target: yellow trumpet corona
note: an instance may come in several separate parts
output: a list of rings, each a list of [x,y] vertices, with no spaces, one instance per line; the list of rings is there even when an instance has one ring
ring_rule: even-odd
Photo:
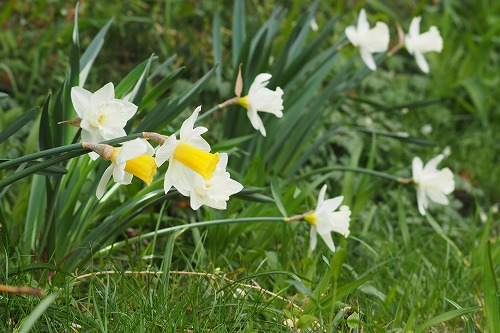
[[[317,222],[317,217],[314,211],[313,213],[306,215],[304,218],[305,221],[312,226],[316,226]]]
[[[211,179],[219,161],[220,160],[219,153],[211,154],[213,153],[206,152],[187,143],[182,140],[177,146],[173,154],[173,158],[178,161],[185,165],[199,174],[206,180]]]
[[[144,154],[136,158],[126,161],[125,171],[131,174],[144,181],[148,185],[150,185],[154,176],[155,176],[157,171],[157,167],[154,157],[150,156]],[[116,158],[121,148],[114,148],[114,151],[110,159],[114,163],[116,162]]]

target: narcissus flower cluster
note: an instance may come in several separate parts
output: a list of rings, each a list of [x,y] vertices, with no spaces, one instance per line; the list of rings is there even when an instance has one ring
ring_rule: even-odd
[[[107,184],[112,177],[116,183],[125,185],[130,184],[134,176],[144,181],[147,185],[151,184],[159,166],[168,161],[169,165],[164,178],[164,189],[166,194],[174,186],[182,195],[191,197],[191,208],[197,209],[204,205],[219,209],[225,209],[230,196],[242,190],[243,186],[236,181],[231,179],[229,174],[226,170],[228,159],[227,154],[210,153],[210,145],[200,136],[208,130],[204,127],[193,127],[202,107],[196,108],[192,115],[181,126],[179,139],[174,135],[166,137],[153,133],[148,133],[147,138],[156,138],[161,144],[156,152],[149,142],[143,139],[137,139],[123,143],[120,147],[115,148],[111,146],[97,143],[103,140],[117,138],[125,135],[124,128],[128,119],[132,117],[138,108],[131,103],[114,98],[113,84],[109,83],[93,94],[79,87],[74,87],[72,91],[73,103],[80,118],[80,125],[82,129],[83,147],[92,150],[95,156],[100,156],[104,159],[112,162],[105,171],[97,188],[96,195],[99,199],[104,195]]]
[[[390,34],[387,24],[380,22],[376,22],[375,27],[370,28],[366,15],[365,9],[361,9],[358,17],[357,26],[349,26],[345,29],[345,33],[351,44],[359,49],[361,57],[363,61],[369,69],[376,70],[376,64],[373,57],[373,53],[387,52],[389,46]],[[422,54],[433,51],[437,52],[441,52],[443,47],[443,40],[437,27],[433,26],[426,33],[420,33],[420,25],[421,17],[419,16],[412,19],[408,33],[404,38],[404,43],[409,53],[414,56],[418,66],[425,73],[429,73],[429,65]]]

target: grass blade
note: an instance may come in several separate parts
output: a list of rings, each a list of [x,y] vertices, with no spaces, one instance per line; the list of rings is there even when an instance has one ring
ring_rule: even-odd
[[[496,332],[500,327],[500,311],[498,291],[498,287],[491,255],[491,245],[488,239],[484,243],[484,275],[483,273],[484,281],[484,311],[488,327],[490,332]]]
[[[59,293],[54,293],[49,295],[39,304],[36,307],[30,315],[24,319],[22,325],[17,332],[20,333],[28,333],[35,324],[40,317],[55,300],[58,297]]]
[[[474,307],[470,307],[452,310],[441,314],[425,322],[417,327],[414,331],[414,333],[421,333],[425,332],[427,328],[437,325],[444,322],[455,318],[472,312],[478,309],[480,307],[476,306]]]

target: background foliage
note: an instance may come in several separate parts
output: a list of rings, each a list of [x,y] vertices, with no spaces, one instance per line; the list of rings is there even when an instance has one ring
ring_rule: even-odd
[[[161,179],[143,191],[140,182],[116,190],[99,205],[92,193],[105,165],[92,163],[84,156],[61,165],[81,177],[36,175],[14,183],[1,199],[1,283],[44,288],[47,296],[1,295],[0,327],[6,331],[27,329],[30,316],[40,315],[33,323],[38,331],[194,330],[239,331],[284,331],[284,320],[297,318],[299,327],[307,331],[320,330],[313,321],[328,331],[424,331],[433,324],[436,331],[496,331],[498,315],[498,280],[500,256],[498,215],[499,153],[498,66],[500,5],[492,1],[392,2],[283,2],[235,1],[235,5],[222,1],[175,1],[81,2],[78,15],[80,56],[114,13],[104,44],[90,70],[84,87],[92,92],[111,80],[121,96],[132,90],[144,71],[149,78],[137,97],[141,110],[131,129],[142,130],[160,110],[167,110],[156,130],[173,133],[191,109],[202,103],[204,111],[231,97],[238,63],[244,62],[244,92],[259,72],[274,73],[272,85],[285,89],[285,117],[280,120],[267,118],[268,138],[263,139],[251,129],[243,111],[236,107],[214,113],[202,123],[210,128],[209,141],[220,150],[229,151],[231,174],[245,185],[254,186],[239,198],[232,198],[227,211],[190,211],[180,196],[161,197]],[[41,115],[0,145],[1,158],[15,158],[43,149],[41,143],[70,144],[75,134],[68,129],[61,135],[54,121],[59,112],[72,114],[65,98],[77,67],[72,42],[75,14],[74,5],[61,1],[5,1],[0,10],[0,90],[9,96],[0,100],[2,130],[33,105],[41,106]],[[354,22],[361,7],[368,9],[370,23],[381,19],[393,27],[398,22],[406,31],[412,16],[423,15],[422,26],[438,25],[445,42],[443,53],[428,55],[432,74],[424,76],[404,49],[390,57],[380,57],[380,69],[372,74],[362,66],[357,50],[346,46],[343,29]],[[308,228],[302,223],[242,223],[187,230],[134,242],[133,237],[173,226],[225,218],[247,218],[298,214],[314,207],[317,190],[326,181],[330,197],[342,194],[354,213],[350,239],[334,238],[340,249],[332,256],[323,244],[316,253],[308,253]],[[416,154],[427,160],[448,146],[452,154],[444,161],[455,172],[457,187],[449,207],[436,207],[426,219],[418,215],[413,190],[381,178],[337,170],[341,167],[361,167],[409,178],[411,160]],[[98,256],[77,245],[88,240],[121,245]],[[309,31],[308,15],[317,21],[320,31]],[[131,274],[126,271],[166,272],[171,268],[171,274]],[[117,273],[82,277],[85,272],[113,271]],[[285,297],[279,300],[263,290]],[[46,228],[63,222],[58,230]],[[2,178],[13,173],[2,169]],[[208,275],[187,275],[198,271]]]

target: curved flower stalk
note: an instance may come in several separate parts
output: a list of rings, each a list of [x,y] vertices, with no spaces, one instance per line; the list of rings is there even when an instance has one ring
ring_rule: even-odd
[[[311,251],[315,249],[317,242],[317,234],[319,234],[332,252],[335,252],[335,246],[331,234],[332,231],[342,234],[344,237],[348,237],[350,233],[349,229],[350,223],[350,216],[351,212],[349,207],[345,205],[340,206],[343,200],[343,196],[339,196],[334,198],[325,200],[325,196],[327,185],[324,185],[321,189],[319,195],[316,210],[305,215],[304,219],[311,225],[310,236],[310,247]],[[338,207],[340,211],[336,211]]]
[[[174,134],[169,136],[158,149],[155,157],[156,163],[159,167],[168,159],[169,165],[164,180],[164,189],[166,194],[173,186],[183,195],[188,197],[192,189],[193,175],[192,170],[206,180],[211,179],[221,158],[218,153],[213,154],[209,152],[211,146],[200,136],[208,130],[204,127],[193,127],[201,109],[201,105],[194,110],[192,115],[184,121],[181,127],[179,141]]]
[[[137,110],[137,106],[130,102],[114,98],[114,85],[110,82],[97,91],[92,93],[80,87],[73,87],[71,90],[71,97],[75,110],[79,117],[79,125],[82,130],[81,136],[84,142],[95,143],[116,138],[121,137],[126,135],[124,128],[128,120],[133,117]],[[98,157],[94,154],[90,154],[94,160]]]
[[[425,73],[429,73],[429,66],[423,55],[425,53],[433,51],[440,53],[443,47],[443,40],[437,27],[433,26],[430,27],[429,31],[421,34],[419,26],[420,26],[421,17],[419,16],[413,18],[410,25],[409,32],[405,37],[405,44],[409,53],[414,56],[418,66]]]
[[[196,210],[203,205],[222,210],[227,208],[227,202],[230,196],[241,191],[243,187],[240,183],[230,178],[230,174],[226,170],[228,159],[227,153],[220,153],[220,160],[212,177],[208,180],[206,180],[198,174],[193,174],[192,190],[190,192],[190,204],[192,209]]]
[[[112,176],[116,183],[125,185],[130,184],[134,175],[150,185],[157,170],[155,160],[152,156],[154,153],[154,148],[145,140],[139,138],[134,140],[126,142],[120,147],[114,148],[110,145],[86,143],[82,144],[83,147],[91,149],[98,154],[104,159],[112,162],[110,166],[104,172],[96,190],[96,195],[99,200],[102,197],[105,191],[107,184]]]
[[[446,205],[450,202],[446,196],[454,191],[455,186],[453,174],[449,168],[445,168],[441,170],[437,170],[437,165],[444,159],[444,155],[440,154],[432,159],[424,166],[422,161],[419,157],[415,157],[412,164],[413,174],[413,182],[417,190],[417,197],[418,209],[421,215],[425,215],[428,205],[430,200],[443,205]]]
[[[355,46],[359,48],[362,59],[368,68],[375,72],[376,66],[372,53],[384,52],[388,50],[390,36],[389,35],[389,29],[386,23],[382,22],[376,22],[376,25],[371,30],[367,21],[365,9],[361,9],[358,18],[357,27],[349,26],[345,29],[345,33],[350,42]]]

